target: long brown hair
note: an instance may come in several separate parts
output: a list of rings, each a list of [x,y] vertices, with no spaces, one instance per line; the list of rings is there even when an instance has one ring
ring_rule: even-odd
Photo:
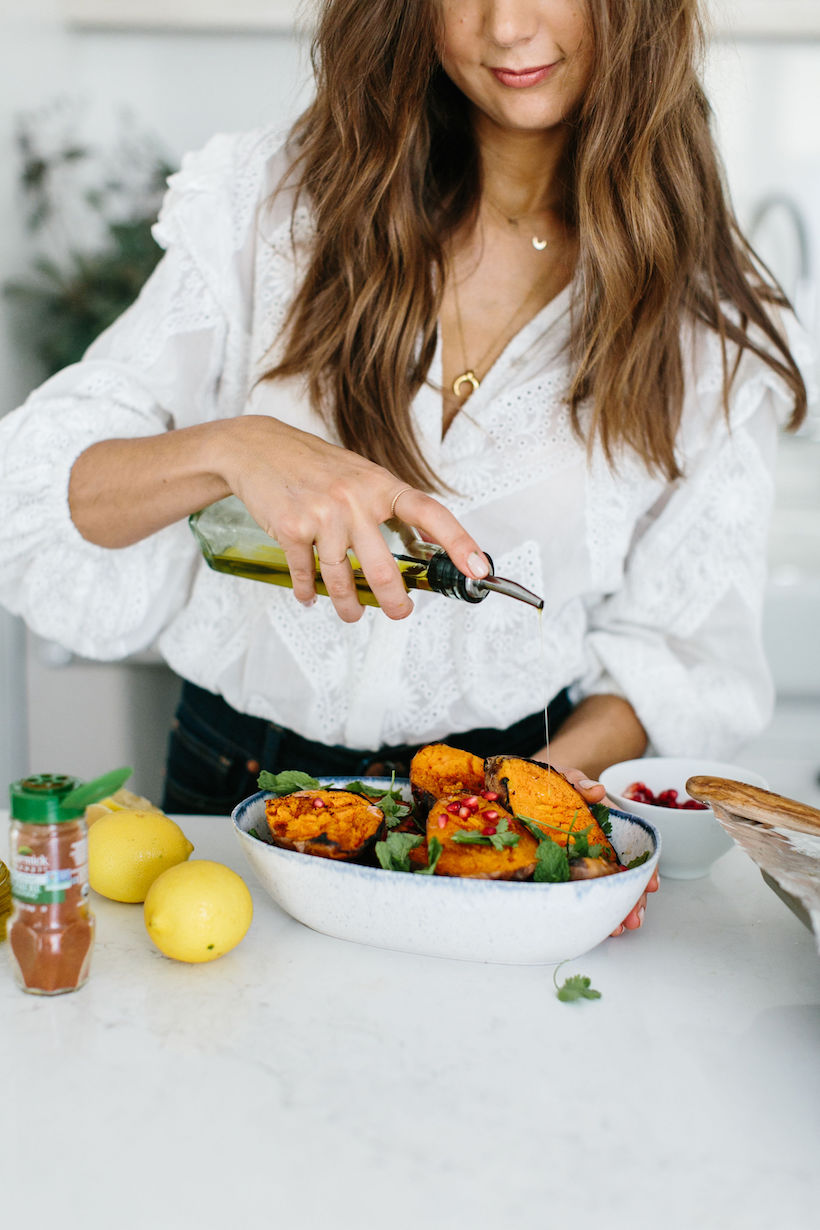
[[[583,407],[591,407],[584,428],[589,443],[598,438],[609,458],[624,444],[671,479],[680,475],[674,448],[685,389],[680,327],[688,313],[718,333],[723,355],[725,409],[739,356],[750,348],[779,375],[794,398],[793,428],[803,420],[807,404],[803,380],[767,305],[786,305],[785,297],[747,246],[730,209],[710,128],[710,111],[696,73],[704,41],[697,0],[587,0],[594,40],[594,70],[578,115],[571,118],[567,160],[568,204],[579,238],[579,294],[572,313],[573,378],[568,397],[573,426],[580,435]],[[432,362],[445,273],[444,246],[448,237],[477,207],[481,190],[480,165],[467,101],[439,67],[440,17],[437,0],[325,0],[312,47],[317,96],[291,132],[296,192],[309,200],[317,237],[286,322],[284,350],[265,378],[302,374],[314,406],[333,419],[341,442],[428,491],[439,486],[414,437],[409,407]],[[730,364],[730,343],[739,348]]]

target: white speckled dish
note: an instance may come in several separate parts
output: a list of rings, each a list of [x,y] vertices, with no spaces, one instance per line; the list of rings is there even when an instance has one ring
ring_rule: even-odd
[[[623,919],[641,895],[657,865],[660,847],[659,835],[651,823],[623,812],[611,811],[612,841],[621,859],[626,863],[649,851],[649,859],[639,867],[607,877],[556,884],[482,880],[398,873],[284,850],[266,841],[265,792],[259,792],[240,803],[232,813],[233,828],[252,869],[275,903],[303,925],[333,937],[379,947],[432,956],[508,964],[550,964],[577,957],[601,943]],[[321,779],[324,786],[344,786],[350,778]],[[389,788],[389,778],[365,778],[367,784]],[[395,782],[409,799],[409,782]]]

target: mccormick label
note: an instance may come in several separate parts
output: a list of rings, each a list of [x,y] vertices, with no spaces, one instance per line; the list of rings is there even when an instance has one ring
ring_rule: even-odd
[[[72,888],[79,889],[82,897],[88,896],[87,841],[84,836],[69,843],[51,843],[50,854],[35,851],[31,846],[23,843],[12,849],[11,866],[11,886],[13,898],[22,903],[37,905],[51,905],[65,903],[67,891]],[[54,845],[63,845],[61,861],[70,862],[69,866],[53,866]]]

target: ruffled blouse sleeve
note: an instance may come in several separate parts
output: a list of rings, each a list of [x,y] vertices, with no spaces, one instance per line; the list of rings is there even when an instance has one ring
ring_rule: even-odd
[[[265,190],[272,136],[246,134],[241,137],[220,136],[183,162],[181,171],[169,179],[169,190],[153,234],[166,251],[135,304],[92,344],[82,361],[56,374],[0,422],[0,601],[40,634],[86,656],[111,660],[147,647],[186,600],[196,560],[195,545],[185,523],[175,524],[128,548],[112,550],[89,543],[76,531],[68,507],[69,472],[80,453],[98,440],[144,436],[241,413],[247,391],[249,312],[256,211]]]
[[[576,701],[591,694],[611,692],[626,697],[635,708],[656,754],[700,754],[726,758],[762,731],[771,718],[773,689],[762,640],[762,613],[766,574],[767,539],[774,494],[774,465],[779,431],[793,408],[785,387],[769,366],[747,351],[732,389],[728,422],[721,403],[722,369],[716,339],[701,336],[679,443],[684,477],[666,490],[638,524],[619,577],[611,579],[607,594],[589,610],[585,672],[573,690]],[[615,508],[623,489],[614,477],[601,471],[590,475],[599,504],[611,499]],[[803,361],[810,392],[814,392],[811,356],[793,329],[794,351]]]

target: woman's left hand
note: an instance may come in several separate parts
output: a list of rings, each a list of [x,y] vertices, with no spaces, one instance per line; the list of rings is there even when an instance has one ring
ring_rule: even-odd
[[[605,788],[601,783],[590,780],[581,769],[559,769],[589,804],[605,801]],[[643,924],[648,894],[657,891],[659,887],[658,873],[655,871],[639,900],[623,921],[611,934],[615,936],[621,935],[625,930],[634,930],[640,928]]]

